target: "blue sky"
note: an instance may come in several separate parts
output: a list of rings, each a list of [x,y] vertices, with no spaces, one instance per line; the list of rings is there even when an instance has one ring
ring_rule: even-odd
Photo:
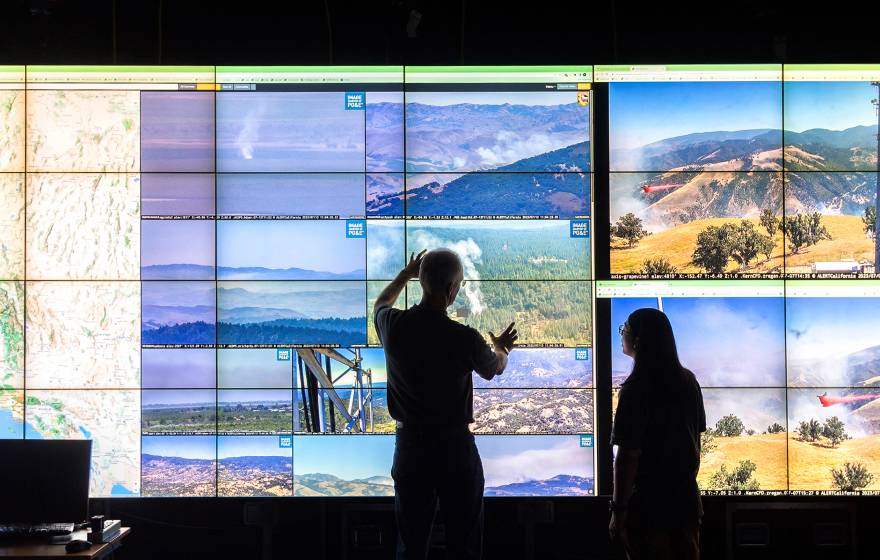
[[[369,103],[403,103],[404,94],[402,91],[392,92],[366,91],[367,109],[369,112]]]
[[[878,97],[878,88],[867,82],[785,82],[785,129],[797,132],[817,128],[841,130],[860,125],[877,125],[877,116],[871,101]]]
[[[363,369],[372,369],[373,382],[385,382],[387,377],[386,364],[384,349],[380,348],[361,349],[362,365]]]
[[[532,91],[534,92],[407,92],[406,97],[406,103],[418,103],[436,106],[442,106],[460,104],[500,105],[507,103],[514,105],[548,106],[563,105],[577,102],[576,96],[577,92]]]
[[[213,460],[215,456],[216,436],[144,436],[142,439],[141,450],[143,454],[147,454],[194,459],[206,459]]]
[[[216,380],[216,372],[215,368],[216,358],[215,350],[211,349],[142,349],[142,384],[145,388],[154,387],[214,387]]]
[[[154,390],[142,390],[142,406],[145,408],[150,405],[159,404],[165,405],[176,404],[209,404],[213,406],[216,400],[216,391],[213,389],[158,389]]]
[[[219,460],[230,457],[253,456],[273,456],[290,457],[292,452],[290,447],[286,448],[279,447],[279,436],[219,436],[217,451]]]
[[[214,236],[215,222],[211,220],[141,220],[141,266],[171,264],[192,264],[210,266],[214,266]]]
[[[679,298],[663,297],[663,307],[672,324],[680,358],[684,366],[692,370],[704,387],[748,387],[785,386],[784,338],[785,318],[782,298],[703,297]],[[657,298],[613,298],[612,303],[612,371],[629,372],[633,361],[622,353],[617,329],[635,309],[643,307],[657,308]]]
[[[880,298],[870,297],[839,297],[819,298],[791,297],[786,299],[787,319],[787,346],[790,359],[799,361],[824,360],[833,360],[840,363],[840,357],[874,346],[880,346],[880,329],[878,329],[878,317],[880,317]]]
[[[292,360],[284,361],[277,360],[276,348],[270,349],[222,349],[218,351],[219,371],[219,383],[221,387],[292,387]]]
[[[390,476],[390,472],[394,449],[394,437],[373,435],[329,435],[325,436],[294,436],[294,471],[296,475],[317,473],[330,474],[346,480],[365,478],[373,476]]]
[[[656,141],[697,132],[742,130],[767,128],[782,129],[782,88],[780,82],[745,82],[667,83],[652,82],[648,83],[610,83],[610,146],[611,150],[636,148]]]
[[[371,369],[373,385],[376,389],[378,384],[387,382],[386,365],[383,348],[360,348],[363,370]],[[355,380],[355,376],[354,372],[348,372],[344,375],[340,376],[346,367],[336,361],[332,361],[332,377],[335,381],[335,386],[339,388],[351,387]],[[340,349],[340,353],[347,358],[353,358],[352,353],[344,349]],[[321,364],[324,365],[324,358],[321,356]],[[299,384],[298,377],[296,383]]]
[[[363,239],[346,238],[346,222],[342,220],[233,220],[218,222],[218,266],[235,268],[244,267],[261,267],[277,269],[298,268],[316,271],[339,273],[365,268],[365,243]]]

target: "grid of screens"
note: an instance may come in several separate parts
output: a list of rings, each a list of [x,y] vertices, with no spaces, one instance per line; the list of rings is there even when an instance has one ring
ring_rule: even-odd
[[[591,218],[591,68],[406,68],[394,67],[320,68],[258,67],[0,67],[0,438],[93,438],[92,495],[158,496],[392,496],[393,421],[388,413],[384,355],[370,318],[373,300],[414,251],[444,245],[462,256],[467,282],[450,316],[485,332],[519,322],[522,343],[501,378],[475,384],[475,433],[484,464],[487,496],[594,495]],[[419,285],[414,282],[397,303],[400,308],[419,301]]]
[[[877,355],[880,337],[871,323],[879,305],[875,268],[878,191],[878,93],[880,66],[761,66],[596,67],[596,80],[608,82],[610,167],[609,171],[610,269],[597,286],[597,297],[608,303],[612,386],[617,388],[630,370],[631,360],[622,354],[617,328],[636,307],[664,309],[674,327],[683,363],[694,371],[702,386],[710,431],[704,438],[699,484],[707,493],[814,492],[880,493],[880,382]]]

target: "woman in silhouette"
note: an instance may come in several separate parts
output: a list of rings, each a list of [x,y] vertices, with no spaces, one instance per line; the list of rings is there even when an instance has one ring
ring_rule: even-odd
[[[632,371],[621,386],[610,442],[617,447],[614,465],[614,487],[609,528],[612,538],[620,538],[631,560],[645,559],[695,560],[699,558],[699,526],[703,511],[696,478],[700,463],[700,433],[707,430],[701,390],[694,374],[680,364],[671,324],[664,312],[644,307],[633,312],[619,329],[623,353],[634,359]]]

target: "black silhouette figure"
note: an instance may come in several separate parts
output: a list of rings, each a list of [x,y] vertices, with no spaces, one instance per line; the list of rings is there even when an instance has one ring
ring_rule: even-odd
[[[612,538],[620,538],[631,560],[649,559],[694,560],[699,559],[699,529],[703,510],[696,478],[700,464],[700,433],[707,429],[701,389],[694,375],[680,364],[671,324],[664,313],[655,309],[645,308],[634,311],[619,328],[623,353],[635,359],[632,371],[621,387],[613,426],[611,443],[618,446],[614,464],[614,490],[609,528]]]
[[[488,380],[504,371],[509,353],[518,337],[512,322],[497,338],[490,332],[491,348],[479,332],[448,317],[446,310],[454,301],[464,281],[462,263],[455,253],[447,249],[437,249],[412,256],[409,263],[381,293],[374,306],[375,326],[386,353],[389,413],[397,420],[396,443],[392,471],[395,487],[395,509],[398,526],[397,559],[424,559],[427,555],[435,511],[438,501],[446,532],[448,558],[476,559],[481,557],[484,477],[482,463],[469,426],[473,421],[473,371]],[[420,302],[406,310],[392,308],[408,280],[419,278],[423,294]]]

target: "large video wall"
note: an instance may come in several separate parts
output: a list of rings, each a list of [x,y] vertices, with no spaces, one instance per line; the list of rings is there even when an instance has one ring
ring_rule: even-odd
[[[673,323],[683,363],[695,373],[703,389],[709,432],[703,436],[699,484],[706,493],[790,492],[796,494],[847,492],[876,493],[880,488],[880,333],[871,325],[879,299],[875,268],[878,191],[878,65],[757,65],[741,66],[596,67],[596,80],[608,83],[609,124],[609,244],[607,280],[598,282],[597,295],[608,315],[611,384],[615,389],[626,378],[632,363],[621,351],[617,328],[636,307],[662,308]]]
[[[155,496],[385,496],[394,494],[390,476],[395,426],[387,408],[385,358],[371,321],[373,300],[415,251],[440,246],[452,247],[464,261],[466,283],[450,316],[486,332],[518,321],[522,343],[501,378],[475,384],[475,431],[484,464],[487,496],[594,495],[591,220],[591,67],[493,68],[410,68],[394,67],[2,67],[0,170],[0,326],[0,438],[93,438],[92,494]],[[403,308],[420,300],[419,285],[413,281],[396,305]]]
[[[486,470],[486,496],[589,496],[609,491],[611,451],[607,442],[616,395],[633,362],[621,353],[618,326],[638,307],[662,308],[673,322],[683,363],[695,373],[703,388],[709,430],[703,437],[699,483],[705,493],[880,493],[880,337],[872,322],[880,307],[877,230],[879,65],[684,65],[676,66],[484,67],[0,67],[0,438],[93,438],[93,496],[390,496],[395,423],[388,413],[384,354],[371,321],[373,300],[415,251],[446,245],[462,257],[466,280],[449,316],[488,334],[516,321],[521,340],[505,373],[489,382],[475,377],[473,426]],[[420,301],[420,286],[412,281],[396,305],[403,308]]]

